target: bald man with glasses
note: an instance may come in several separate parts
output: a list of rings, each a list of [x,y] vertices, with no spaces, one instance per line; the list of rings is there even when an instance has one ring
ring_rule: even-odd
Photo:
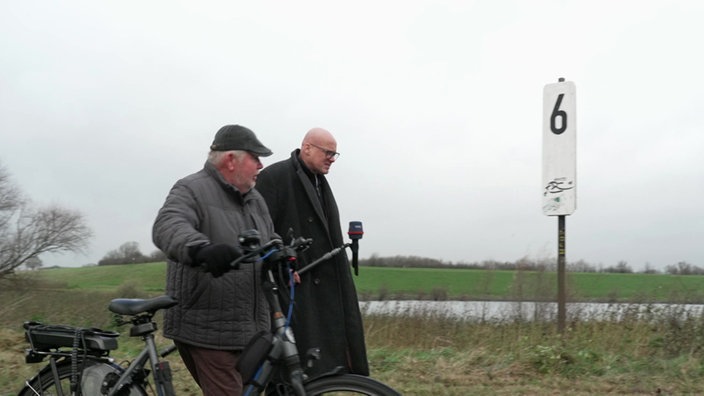
[[[289,158],[266,167],[259,174],[256,188],[265,199],[277,233],[286,239],[292,229],[294,235],[313,239],[313,245],[299,255],[299,264],[302,268],[329,251],[344,244],[338,209],[334,196],[326,177],[332,165],[341,156],[337,149],[337,141],[329,131],[321,128],[313,128],[306,133],[299,148],[294,150]],[[301,283],[296,286],[296,297],[292,325],[299,349],[303,354],[311,348],[319,348],[322,356],[305,372],[310,376],[315,376],[336,370],[363,375],[369,375],[363,327],[357,295],[346,254],[339,254],[320,264],[302,276]]]

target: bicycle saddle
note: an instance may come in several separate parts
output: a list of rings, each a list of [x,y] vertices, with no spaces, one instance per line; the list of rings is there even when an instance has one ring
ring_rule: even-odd
[[[111,312],[123,315],[135,315],[146,312],[150,312],[152,313],[160,309],[169,308],[177,304],[177,300],[170,296],[166,295],[161,296],[148,299],[133,299],[123,298],[113,299],[110,303],[108,308]]]

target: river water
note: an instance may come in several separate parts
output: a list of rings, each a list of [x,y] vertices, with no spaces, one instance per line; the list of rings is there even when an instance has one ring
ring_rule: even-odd
[[[391,300],[387,301],[366,301],[360,302],[360,307],[363,313],[370,314],[425,316],[483,322],[488,321],[515,321],[556,320],[557,314],[557,304],[549,302],[474,301],[430,301],[408,300],[400,301]],[[567,303],[566,308],[567,320],[620,320],[637,317],[643,319],[669,317],[683,318],[702,315],[704,311],[704,305],[698,304],[651,304]]]

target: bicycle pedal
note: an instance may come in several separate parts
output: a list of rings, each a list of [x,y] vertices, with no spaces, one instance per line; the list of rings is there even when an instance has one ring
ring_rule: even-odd
[[[321,352],[319,348],[310,348],[306,353],[306,367],[308,368],[312,368],[316,360],[320,360],[321,356]]]

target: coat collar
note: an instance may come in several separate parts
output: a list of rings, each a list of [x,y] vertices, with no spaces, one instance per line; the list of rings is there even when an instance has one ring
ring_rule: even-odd
[[[217,182],[220,187],[228,193],[232,195],[241,202],[244,202],[249,194],[249,192],[242,194],[236,187],[225,180],[222,174],[218,171],[216,167],[207,160],[204,166],[205,172]]]
[[[327,229],[328,227],[328,221],[323,208],[321,202],[318,198],[314,183],[311,177],[315,177],[309,169],[304,165],[300,159],[300,149],[296,149],[291,154],[291,162],[293,165],[296,174],[305,192],[308,199],[313,206],[316,214]],[[322,193],[323,195],[331,196],[331,192],[323,175],[318,175],[318,179]]]

